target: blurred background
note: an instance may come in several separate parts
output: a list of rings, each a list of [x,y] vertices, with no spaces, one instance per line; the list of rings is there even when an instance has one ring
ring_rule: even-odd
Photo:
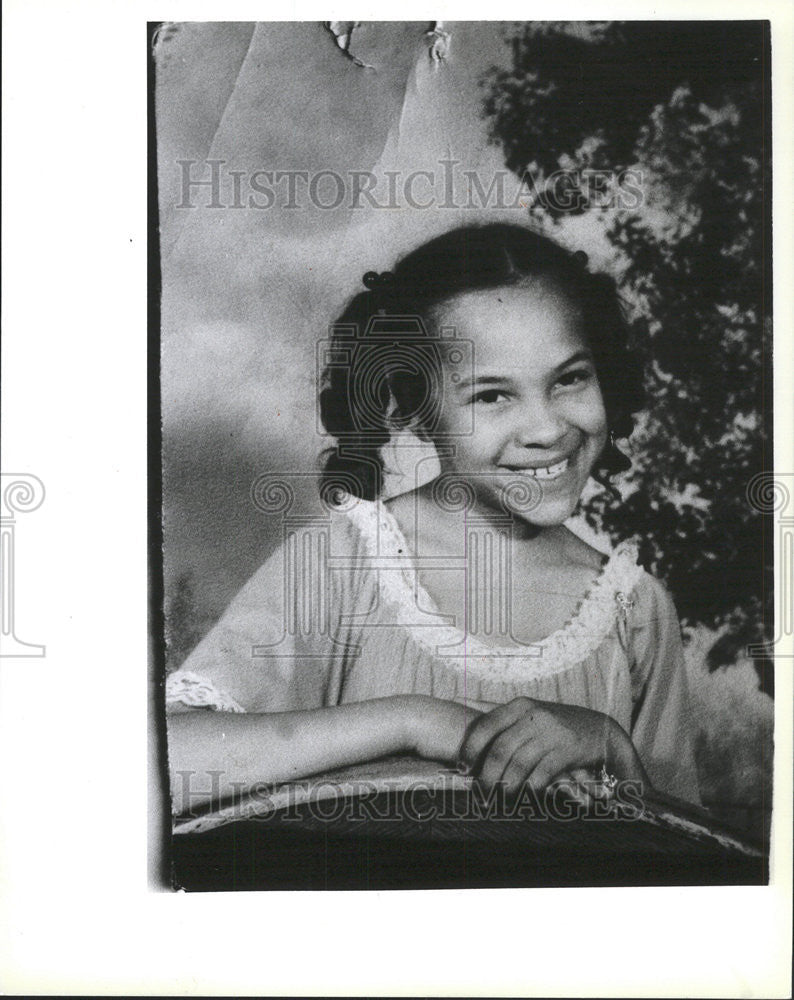
[[[389,270],[396,258],[426,239],[457,225],[495,219],[535,225],[617,277],[631,322],[635,346],[647,360],[649,405],[629,446],[634,467],[618,484],[621,500],[594,489],[573,527],[597,544],[630,537],[640,544],[642,563],[670,587],[684,626],[688,666],[699,727],[699,764],[704,797],[723,817],[750,828],[771,806],[772,663],[747,654],[748,645],[772,638],[772,515],[757,500],[753,478],[772,467],[769,43],[764,22],[569,23],[436,22],[164,23],[155,32],[157,161],[160,220],[165,612],[168,667],[175,668],[219,616],[231,597],[280,541],[280,524],[252,504],[251,486],[261,473],[316,471],[318,454],[332,442],[316,427],[317,346],[368,270]],[[410,465],[428,456],[418,443],[393,454],[392,492],[410,483]],[[296,489],[295,509],[312,508],[317,481],[309,474]]]

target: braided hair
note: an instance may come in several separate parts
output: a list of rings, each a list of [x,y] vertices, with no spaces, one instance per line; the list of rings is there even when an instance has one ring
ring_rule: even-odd
[[[370,501],[380,495],[384,473],[381,450],[397,427],[411,425],[420,435],[428,427],[441,369],[440,341],[428,332],[428,321],[433,308],[461,293],[519,284],[528,279],[542,278],[551,282],[581,308],[586,340],[592,353],[606,411],[609,440],[592,473],[606,487],[612,476],[630,468],[629,458],[615,445],[615,438],[629,438],[635,426],[634,415],[645,403],[642,366],[628,345],[629,331],[614,280],[604,274],[589,272],[585,253],[571,253],[550,239],[519,225],[499,223],[456,228],[427,242],[400,260],[392,272],[365,274],[365,290],[354,296],[335,323],[320,393],[320,412],[323,426],[339,443],[324,454],[322,492],[336,487]]]

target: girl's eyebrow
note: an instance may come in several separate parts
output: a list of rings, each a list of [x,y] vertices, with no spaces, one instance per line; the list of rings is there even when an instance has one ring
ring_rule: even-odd
[[[593,361],[592,353],[587,350],[582,350],[574,354],[565,361],[558,365],[554,370],[555,375],[571,365],[583,361]]]
[[[503,384],[510,382],[511,380],[510,376],[490,375],[482,375],[463,380],[456,385],[456,390],[461,391],[476,386]],[[587,350],[582,350],[574,354],[553,369],[553,374],[556,375],[573,364],[583,361],[593,361],[592,353]]]
[[[475,386],[484,385],[503,384],[510,381],[509,376],[488,375],[484,375],[463,380],[455,387],[459,391]]]

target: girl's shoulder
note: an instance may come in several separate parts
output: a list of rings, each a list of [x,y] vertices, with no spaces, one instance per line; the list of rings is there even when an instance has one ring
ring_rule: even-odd
[[[638,572],[631,591],[627,593],[632,622],[635,627],[642,627],[650,625],[673,626],[677,631],[680,627],[678,615],[672,595],[663,582],[639,565],[637,565]]]
[[[345,558],[350,572],[362,579],[370,575],[367,571],[382,558],[393,559],[408,555],[405,539],[398,523],[382,501],[363,499],[346,493],[330,514],[329,557],[341,556]]]
[[[671,595],[664,584],[640,563],[638,545],[630,540],[613,545],[608,552],[601,551],[564,526],[563,546],[564,557],[570,565],[591,571],[596,568],[598,572],[597,581],[603,594],[613,595],[625,612],[631,612],[630,617],[635,624],[661,618],[678,620]]]
[[[564,524],[558,530],[557,540],[560,557],[567,565],[597,572],[602,571],[609,561],[610,554],[599,550],[587,542]]]
[[[571,551],[576,559],[592,564],[592,560],[601,560],[601,568],[597,581],[597,587],[603,597],[613,598],[619,608],[621,619],[634,628],[642,628],[649,625],[669,625],[678,630],[679,624],[677,612],[671,595],[664,583],[651,573],[640,563],[638,545],[631,541],[620,542],[613,546],[608,554],[604,554],[576,536],[576,542],[572,546]]]
[[[330,522],[332,532],[354,547],[358,545],[375,542],[386,531],[392,528],[393,519],[389,516],[381,501],[363,499],[351,494],[343,494],[335,507],[331,509]]]

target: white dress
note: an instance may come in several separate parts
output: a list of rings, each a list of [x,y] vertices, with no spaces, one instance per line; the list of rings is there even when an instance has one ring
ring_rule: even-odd
[[[219,621],[166,683],[166,702],[233,712],[273,712],[316,708],[412,692],[462,702],[504,702],[521,695],[591,708],[611,716],[629,733],[657,790],[693,802],[700,802],[694,758],[694,729],[690,715],[679,623],[673,603],[663,586],[637,564],[636,549],[624,544],[614,550],[568,624],[538,643],[522,646],[492,641],[499,628],[491,609],[481,608],[469,616],[470,630],[464,633],[440,612],[417,578],[422,562],[413,555],[392,514],[384,504],[348,497],[344,507],[322,519],[285,521],[284,542],[242,588]]]

